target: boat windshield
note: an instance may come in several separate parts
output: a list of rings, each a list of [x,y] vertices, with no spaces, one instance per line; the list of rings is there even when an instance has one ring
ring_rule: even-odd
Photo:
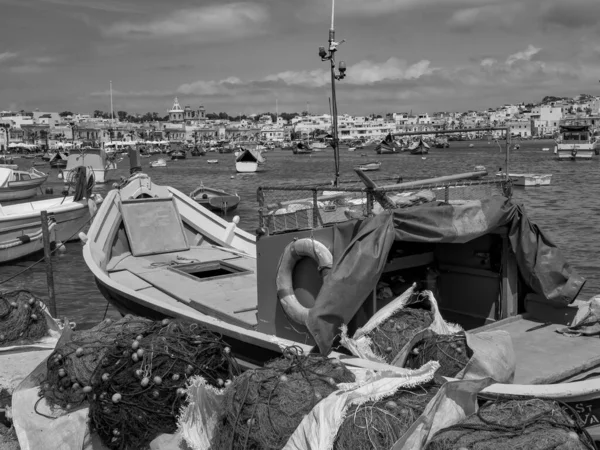
[[[588,132],[565,132],[563,135],[563,140],[566,141],[586,141],[589,139]]]

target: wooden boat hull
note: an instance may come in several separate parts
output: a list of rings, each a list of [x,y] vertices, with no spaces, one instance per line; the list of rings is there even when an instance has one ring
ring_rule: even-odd
[[[258,172],[259,168],[259,166],[258,162],[247,162],[243,161],[245,162],[236,162],[236,171],[239,173],[251,173]]]
[[[515,186],[527,187],[540,186],[545,186],[551,184],[552,174],[509,174],[509,176]],[[504,174],[496,174],[499,176],[504,176]]]
[[[105,184],[108,180],[110,175],[115,169],[92,169],[94,175],[96,184]],[[63,172],[63,180],[69,180],[72,172],[72,170],[66,169]]]
[[[21,200],[33,197],[37,194],[37,190],[42,183],[35,186],[24,188],[0,188],[0,202],[9,201]]]
[[[171,158],[171,160],[181,160],[186,159],[186,156],[184,155],[172,155]]]
[[[41,239],[37,239],[21,245],[5,249],[0,248],[0,264],[4,264],[10,262],[23,258],[41,251],[44,247],[43,240]]]
[[[380,161],[379,163],[369,163],[362,165],[357,166],[357,168],[363,171],[376,171],[380,169],[381,165]]]

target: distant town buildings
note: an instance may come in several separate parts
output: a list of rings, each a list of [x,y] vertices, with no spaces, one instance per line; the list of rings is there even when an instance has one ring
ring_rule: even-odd
[[[293,139],[322,138],[331,133],[333,119],[329,114],[317,115],[306,113],[282,116],[273,114],[254,115],[239,117],[232,121],[227,114],[207,114],[204,107],[181,106],[176,97],[166,117],[161,119],[156,113],[132,116],[122,112],[115,116],[98,114],[61,113],[49,111],[0,111],[0,150],[6,150],[11,143],[25,143],[46,147],[55,142],[90,141],[100,144],[115,141],[174,141],[192,143],[223,140],[258,141],[284,141]],[[345,114],[338,117],[339,138],[343,140],[374,140],[383,138],[389,133],[424,131],[436,132],[441,130],[492,127],[508,127],[512,135],[525,138],[538,137],[552,137],[557,133],[561,121],[567,118],[584,118],[595,127],[600,127],[600,97],[580,95],[573,98],[546,97],[540,104],[508,104],[480,111],[421,113],[405,112],[391,112],[384,115],[354,116]],[[467,137],[475,137],[467,133]]]

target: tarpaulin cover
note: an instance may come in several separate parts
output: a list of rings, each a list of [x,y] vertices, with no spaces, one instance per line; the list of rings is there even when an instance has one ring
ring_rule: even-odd
[[[408,208],[385,212],[358,222],[349,222],[336,225],[334,229],[333,252],[334,258],[332,270],[325,278],[314,307],[310,310],[307,325],[321,352],[327,355],[342,324],[347,324],[357,312],[370,293],[374,290],[383,270],[389,252],[394,241],[430,243],[464,243],[484,235],[500,227],[507,226],[510,245],[515,254],[521,276],[528,288],[545,299],[548,304],[559,307],[569,305],[576,297],[586,281],[568,263],[550,239],[534,224],[529,220],[522,206],[499,196],[457,204],[436,202]]]

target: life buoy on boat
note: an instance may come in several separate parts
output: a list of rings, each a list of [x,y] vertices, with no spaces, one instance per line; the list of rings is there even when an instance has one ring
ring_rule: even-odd
[[[293,272],[296,265],[299,260],[305,257],[313,258],[318,264],[319,273],[323,276],[331,269],[333,260],[332,254],[324,244],[314,239],[308,238],[303,238],[291,242],[285,249],[279,264],[276,280],[277,294],[286,315],[294,321],[299,324],[305,325],[308,317],[309,309],[300,304],[294,292],[293,281]]]
[[[573,148],[571,152],[571,156],[574,158],[576,157],[577,153],[577,149]]]

